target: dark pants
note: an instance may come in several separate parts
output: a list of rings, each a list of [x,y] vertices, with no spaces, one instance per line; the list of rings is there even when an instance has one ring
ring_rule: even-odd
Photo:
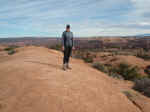
[[[64,65],[65,63],[69,63],[69,59],[71,55],[72,49],[72,47],[65,47],[64,50],[64,56],[63,61]]]

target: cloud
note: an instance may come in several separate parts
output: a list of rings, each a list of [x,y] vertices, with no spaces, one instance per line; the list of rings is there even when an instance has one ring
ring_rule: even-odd
[[[71,24],[73,32],[77,36],[85,36],[108,35],[133,35],[139,33],[150,33],[150,1],[148,0],[88,0],[84,1],[68,0],[43,0],[45,1],[37,0],[1,0],[0,3],[0,37],[7,36],[11,37],[12,36],[23,36],[27,35],[36,36],[60,36],[64,29],[66,24]]]

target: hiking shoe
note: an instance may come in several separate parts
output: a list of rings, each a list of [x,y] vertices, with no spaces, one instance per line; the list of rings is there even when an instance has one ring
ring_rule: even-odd
[[[66,71],[67,69],[66,64],[63,64],[63,70]]]
[[[72,69],[67,62],[66,67],[66,68],[71,70]]]

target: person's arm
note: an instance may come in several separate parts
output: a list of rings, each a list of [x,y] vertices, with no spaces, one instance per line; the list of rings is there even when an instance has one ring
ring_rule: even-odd
[[[64,50],[65,40],[64,32],[63,31],[61,40],[62,46],[62,50]]]
[[[62,46],[64,46],[64,31],[62,34],[61,43],[62,41]]]
[[[75,49],[74,44],[74,37],[72,32],[72,45],[73,49]]]

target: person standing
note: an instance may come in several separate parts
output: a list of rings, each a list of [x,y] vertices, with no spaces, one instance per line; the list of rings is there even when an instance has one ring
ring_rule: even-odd
[[[62,37],[62,49],[64,53],[63,62],[63,70],[71,69],[71,67],[69,65],[69,61],[72,51],[72,49],[74,49],[73,34],[70,30],[70,25],[66,25],[66,30],[63,32]]]

